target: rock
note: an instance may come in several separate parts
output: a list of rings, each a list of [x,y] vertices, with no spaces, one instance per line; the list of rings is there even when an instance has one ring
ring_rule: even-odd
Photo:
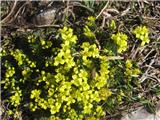
[[[56,13],[56,9],[53,9],[49,10],[42,12],[37,15],[33,17],[32,22],[34,25],[48,25],[52,24],[55,20]]]
[[[144,107],[141,107],[136,110],[136,111],[129,113],[128,112],[125,116],[124,114],[124,118],[123,116],[121,120],[160,120],[160,103],[158,106],[157,104],[156,110],[156,114],[152,114],[146,111]]]

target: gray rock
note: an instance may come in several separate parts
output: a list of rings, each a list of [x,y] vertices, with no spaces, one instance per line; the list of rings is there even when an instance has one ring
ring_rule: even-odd
[[[156,110],[156,114],[152,114],[146,111],[144,107],[141,107],[134,111],[130,113],[125,114],[122,118],[121,120],[160,120],[160,103],[158,106],[157,104]]]

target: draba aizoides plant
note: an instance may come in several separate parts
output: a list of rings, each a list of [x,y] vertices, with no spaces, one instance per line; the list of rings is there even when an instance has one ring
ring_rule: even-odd
[[[99,47],[101,44],[97,42],[96,33],[89,27],[95,27],[94,18],[90,17],[88,23],[84,26],[82,36],[87,40],[80,40],[73,29],[68,27],[64,27],[58,30],[57,36],[53,39],[45,38],[35,34],[30,34],[22,38],[25,46],[16,44],[13,50],[2,49],[1,53],[2,63],[2,78],[1,82],[3,94],[2,95],[2,99],[5,104],[9,104],[7,112],[12,117],[17,118],[22,111],[29,111],[34,114],[39,111],[49,114],[49,119],[52,120],[100,120],[100,118],[106,114],[105,107],[106,104],[114,106],[123,102],[122,96],[127,98],[128,94],[132,95],[132,91],[128,92],[128,85],[130,85],[136,80],[132,78],[136,76],[140,73],[138,67],[133,67],[131,59],[114,61],[109,59],[108,53],[104,53],[104,49],[109,51],[107,47]],[[122,33],[112,34],[110,38],[114,41],[114,45],[118,47],[116,53],[124,54],[122,53],[127,50],[127,44],[128,36]],[[125,87],[118,87],[122,82]],[[113,92],[110,88],[116,88]]]

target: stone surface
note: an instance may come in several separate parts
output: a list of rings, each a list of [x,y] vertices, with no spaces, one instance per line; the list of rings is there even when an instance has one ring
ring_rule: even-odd
[[[155,115],[148,112],[142,107],[138,108],[136,111],[129,113],[125,115],[124,114],[124,118],[123,116],[121,120],[160,120],[160,103],[158,106],[157,104],[156,110],[156,114]]]

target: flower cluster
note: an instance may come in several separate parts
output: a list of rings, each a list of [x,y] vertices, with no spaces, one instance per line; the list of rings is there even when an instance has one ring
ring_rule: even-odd
[[[120,33],[116,33],[118,34],[112,34],[111,38],[118,46],[118,53],[122,53],[122,52],[127,50],[127,40],[128,38],[126,34]]]
[[[147,42],[148,44],[150,40],[149,39],[148,34],[149,36],[149,31],[147,27],[145,26],[137,26],[133,31],[132,30],[133,34],[135,34],[136,38],[140,40],[141,40],[141,46],[144,46]]]
[[[75,44],[77,40],[77,36],[73,35],[73,31],[70,27],[69,30],[67,27],[63,27],[65,28],[58,30],[60,31],[63,42],[61,45],[62,48],[58,54],[55,58],[54,61],[55,59],[54,65],[57,66],[60,64],[63,65],[65,65],[67,69],[68,68],[69,69],[75,65],[72,55],[71,47]]]

